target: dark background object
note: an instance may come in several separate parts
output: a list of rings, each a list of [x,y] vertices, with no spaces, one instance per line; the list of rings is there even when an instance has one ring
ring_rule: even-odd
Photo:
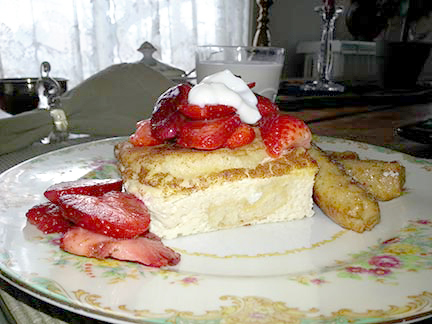
[[[385,88],[400,89],[411,89],[416,87],[418,78],[423,69],[425,63],[430,54],[432,45],[430,43],[414,41],[408,42],[377,42],[377,56],[378,74],[381,85]]]
[[[0,79],[0,109],[1,109],[10,114],[14,115],[37,108],[39,100],[36,88],[36,84],[39,78],[10,78],[8,79]],[[59,84],[62,90],[61,93],[67,92],[67,80],[62,78],[54,78]]]
[[[403,126],[396,128],[396,132],[398,135],[413,141],[425,144],[432,144],[432,119],[426,119],[426,120]]]
[[[377,7],[375,1],[367,0],[352,0],[351,3],[347,9],[345,16],[345,20],[347,28],[355,40],[364,41],[372,41],[388,26],[387,17],[377,15]]]

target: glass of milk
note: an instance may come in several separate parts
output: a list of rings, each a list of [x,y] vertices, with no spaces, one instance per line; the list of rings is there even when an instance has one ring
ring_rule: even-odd
[[[269,47],[235,46],[227,46],[207,45],[205,46],[198,46],[196,53],[196,66],[197,82],[199,82],[206,76],[226,69],[230,70],[233,74],[240,77],[247,83],[256,83],[252,90],[256,93],[266,97],[274,101],[278,92],[280,79],[285,57],[285,48]]]

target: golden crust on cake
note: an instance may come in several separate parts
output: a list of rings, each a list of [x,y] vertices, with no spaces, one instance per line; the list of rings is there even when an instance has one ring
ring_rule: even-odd
[[[299,171],[306,170],[317,173],[317,165],[304,148],[296,148],[277,159],[269,157],[259,136],[251,144],[235,149],[222,148],[217,150],[206,151],[184,148],[169,144],[165,144],[156,146],[136,147],[126,141],[116,145],[115,153],[124,182],[134,180],[145,186],[156,189],[164,196],[169,196],[175,194],[186,194],[199,190],[203,190],[213,185],[236,181],[249,178],[253,179],[266,178],[284,175],[295,170]]]

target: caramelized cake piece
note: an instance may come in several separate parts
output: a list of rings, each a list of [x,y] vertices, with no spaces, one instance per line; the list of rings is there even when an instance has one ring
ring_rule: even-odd
[[[315,176],[318,170],[317,165],[304,148],[295,148],[286,152],[278,158],[270,158],[261,139],[258,135],[251,144],[234,149],[223,148],[210,151],[197,150],[166,144],[155,146],[137,147],[127,142],[122,142],[115,147],[115,152],[126,190],[141,199],[150,211],[151,219],[151,231],[162,238],[172,238],[182,235],[187,235],[254,224],[292,220],[313,216],[312,190]]]

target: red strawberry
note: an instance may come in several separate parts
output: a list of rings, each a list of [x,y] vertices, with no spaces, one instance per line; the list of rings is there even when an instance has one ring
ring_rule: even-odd
[[[51,202],[47,202],[34,206],[25,214],[29,222],[34,225],[40,230],[46,234],[53,233],[64,233],[71,227],[71,223],[63,217],[63,210],[57,205]]]
[[[164,141],[170,139],[172,139],[176,137],[186,118],[178,111],[175,111],[164,119],[158,122],[156,126],[152,126],[151,131],[151,135],[155,138],[159,139],[160,141]]]
[[[83,195],[65,195],[60,197],[59,202],[65,212],[63,216],[78,226],[97,233],[116,238],[132,238],[147,231],[150,221],[150,216],[145,204],[133,195],[126,193],[111,191],[99,197]]]
[[[169,89],[159,97],[154,109],[151,119],[151,123],[152,135],[158,139],[163,140],[175,137],[178,130],[179,114],[177,113],[178,107],[182,104],[187,104],[188,96],[191,86],[188,84],[179,84]]]
[[[157,122],[162,119],[163,119],[174,111],[176,111],[178,106],[183,103],[187,102],[189,92],[192,87],[188,84],[177,84],[164,92],[158,99],[156,103],[154,108],[153,115],[155,115],[155,122]]]
[[[154,240],[146,238],[140,236],[134,239],[122,240],[114,241],[105,243],[102,250],[109,251],[111,257],[115,259],[143,263],[142,264],[154,267],[172,266],[178,264],[180,261],[180,254],[163,244],[162,241]]]
[[[101,259],[112,257],[116,259],[134,262],[138,262],[149,266],[160,267],[170,265],[177,265],[180,261],[181,255],[163,244],[161,240],[154,235],[139,236],[131,239],[118,239],[95,233],[79,227],[73,227],[61,238],[60,247],[67,252],[83,256]]]
[[[206,105],[203,107],[196,105],[184,104],[179,107],[179,111],[189,118],[194,119],[200,120],[207,119],[212,119],[230,116],[236,113],[236,109],[232,106],[220,105]]]
[[[261,115],[262,116],[266,116],[272,113],[276,113],[280,111],[279,110],[278,106],[269,99],[265,97],[260,95],[256,95],[258,100],[257,107]]]
[[[60,196],[68,194],[78,194],[96,196],[100,196],[110,191],[121,191],[123,182],[118,179],[80,179],[80,180],[64,182],[58,183],[51,186],[44,192],[45,197],[53,203],[58,204],[59,198]]]
[[[251,143],[255,138],[255,131],[253,127],[247,124],[241,124],[228,139],[226,142],[225,146],[231,149],[232,149],[246,145]]]
[[[268,153],[274,157],[280,156],[285,150],[296,147],[302,147],[309,148],[312,136],[309,127],[301,120],[290,115],[272,114],[262,118],[263,120],[260,125],[261,134]]]
[[[135,146],[151,146],[158,145],[162,143],[160,140],[153,137],[151,131],[151,123],[150,119],[146,119],[146,120],[139,121],[137,124],[137,128],[134,134],[132,134],[129,138],[130,143],[131,143]]]
[[[246,85],[251,89],[255,87],[256,86],[256,82],[251,82]]]
[[[185,123],[180,131],[177,141],[178,145],[185,147],[207,150],[213,150],[222,147],[228,139],[241,123],[240,118],[236,115],[232,115],[234,116],[211,120],[203,120],[189,121]]]

